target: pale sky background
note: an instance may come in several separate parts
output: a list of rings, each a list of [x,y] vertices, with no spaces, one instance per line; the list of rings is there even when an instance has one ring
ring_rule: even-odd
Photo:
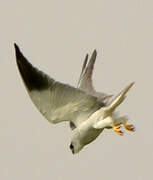
[[[6,0],[1,2],[0,11],[0,20],[1,24],[0,29],[0,67],[1,99],[0,106],[1,110],[0,131],[0,179],[3,180],[68,180],[115,180],[113,179],[122,180],[152,180],[153,176],[153,84],[153,0],[79,0],[75,1],[71,0],[50,0],[46,1],[40,0]],[[136,126],[137,131],[134,133],[125,132],[124,136],[120,137],[111,130],[106,130],[92,143],[86,147],[78,155],[72,155],[69,149],[69,145],[72,133],[67,124],[63,124],[53,125],[43,118],[31,101],[20,78],[16,64],[13,43],[15,42],[18,44],[25,55],[31,63],[58,80],[75,86],[77,82],[85,55],[92,52],[96,47],[98,54],[94,74],[94,84],[97,90],[112,94],[116,94],[130,82],[135,81],[135,85],[128,94],[125,102],[120,106],[119,110],[122,115],[128,114],[130,121]]]

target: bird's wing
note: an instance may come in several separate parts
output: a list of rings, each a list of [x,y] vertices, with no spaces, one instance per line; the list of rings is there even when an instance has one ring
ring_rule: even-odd
[[[84,90],[84,91],[92,93],[96,91],[95,90],[93,86],[92,79],[92,75],[95,62],[97,54],[96,50],[95,49],[88,63],[88,64],[87,66],[88,56],[87,54],[86,57],[84,61],[80,77],[78,83],[78,88]]]
[[[101,103],[94,97],[78,89],[65,84],[63,84],[51,78],[47,75],[41,71],[40,71],[31,64],[28,61],[23,55],[18,47],[15,43],[16,59],[18,68],[29,95],[31,99],[38,109],[44,116],[46,119],[52,123],[56,123],[64,121],[71,121],[77,126],[82,122],[86,120],[91,114],[101,107]]]
[[[83,75],[85,71],[88,60],[88,54],[87,54],[83,63],[82,68],[78,82],[77,87],[79,88],[80,83],[82,79]]]
[[[94,50],[92,55],[88,63],[88,54],[86,55],[82,68],[78,83],[77,87],[82,90],[98,98],[98,100],[104,103],[105,104],[107,104],[110,100],[112,97],[112,95],[108,95],[104,93],[98,92],[95,90],[93,85],[92,78],[94,66],[96,59],[97,55],[97,51],[95,50]]]

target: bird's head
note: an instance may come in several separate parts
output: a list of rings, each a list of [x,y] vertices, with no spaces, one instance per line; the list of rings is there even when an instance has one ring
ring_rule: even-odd
[[[79,152],[83,147],[83,145],[82,145],[77,141],[72,141],[69,147],[72,153],[75,154]]]
[[[76,134],[75,132],[73,136],[69,147],[72,153],[75,154],[79,152],[80,152],[80,151],[84,146],[80,141],[80,135],[77,131]]]

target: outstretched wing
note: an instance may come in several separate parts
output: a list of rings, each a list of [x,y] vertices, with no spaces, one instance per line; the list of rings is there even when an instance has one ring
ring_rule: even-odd
[[[108,95],[104,93],[98,92],[95,90],[93,85],[92,78],[94,66],[96,59],[97,55],[97,51],[95,50],[94,50],[92,55],[89,61],[89,63],[88,60],[88,53],[86,56],[83,64],[82,69],[78,83],[77,87],[82,90],[98,98],[98,100],[104,103],[105,104],[107,104],[110,99],[112,96],[113,95]],[[87,65],[87,61],[88,63]]]
[[[87,54],[86,57],[84,61],[83,66],[80,77],[78,84],[79,89],[81,89],[85,91],[87,91],[91,93],[95,92],[95,90],[93,86],[92,79],[92,75],[95,62],[97,54],[96,50],[95,49],[88,63],[88,64],[87,66],[88,56]]]
[[[78,88],[83,77],[83,75],[85,71],[88,60],[88,54],[87,54],[83,63],[81,72],[78,82],[77,86]],[[82,84],[82,83],[81,82],[81,84]]]
[[[16,55],[16,59],[18,67],[20,73],[27,90],[29,95],[33,102],[41,113],[43,114],[46,119],[52,123],[56,123],[64,121],[72,121],[75,125],[76,127],[80,123],[85,120],[94,112],[102,106],[101,102],[98,101],[97,98],[87,94],[84,92],[78,89],[65,84],[63,84],[51,78],[47,75],[33,66],[28,61],[23,55],[20,50],[18,46],[15,44]]]

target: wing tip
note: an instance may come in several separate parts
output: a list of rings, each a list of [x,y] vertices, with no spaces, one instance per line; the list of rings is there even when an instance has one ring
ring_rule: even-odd
[[[93,53],[96,57],[97,53],[97,51],[98,50],[94,49]]]
[[[95,48],[91,56],[91,60],[95,61],[95,60],[97,56],[97,50]]]
[[[23,56],[18,45],[15,43],[14,44],[15,51],[16,59],[17,62],[21,60],[22,58],[20,57],[24,57]]]
[[[95,48],[90,58],[90,60],[88,66],[89,67],[90,66],[94,66],[95,60],[96,62],[97,52]]]
[[[15,46],[16,55],[19,51],[20,52],[19,46],[15,43],[14,42],[14,48]]]
[[[86,62],[87,61],[89,56],[88,52],[85,57]]]
[[[16,42],[14,42],[14,47],[17,48],[18,48],[18,44],[17,46]]]

